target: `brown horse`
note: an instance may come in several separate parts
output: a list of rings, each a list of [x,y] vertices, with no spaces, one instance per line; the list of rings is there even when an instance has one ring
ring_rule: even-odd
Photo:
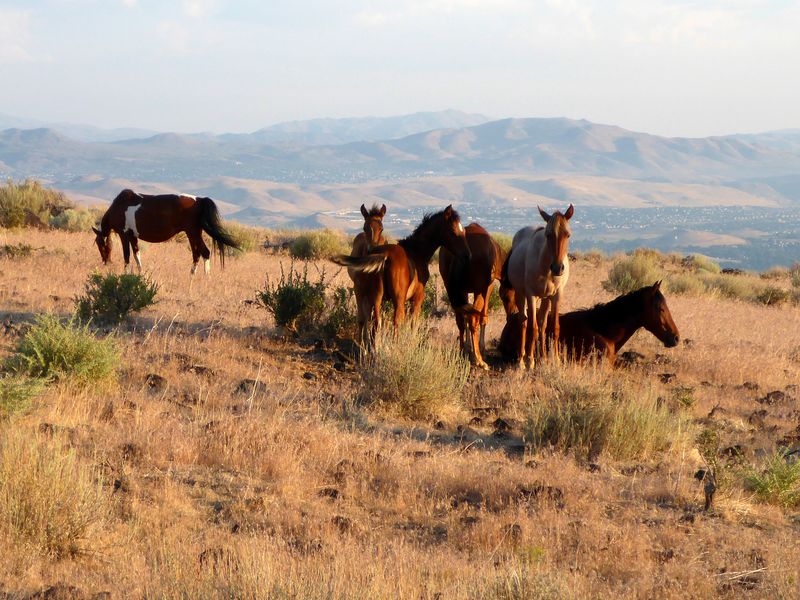
[[[386,244],[386,240],[383,235],[383,221],[386,211],[385,203],[379,208],[375,205],[369,210],[362,204],[360,209],[364,219],[363,231],[356,236],[353,242],[351,256],[356,257],[364,256],[370,253],[373,248]],[[357,319],[362,342],[366,339],[368,324],[372,307],[369,295],[369,286],[370,278],[352,267],[348,267],[348,274],[353,282],[357,308]]]
[[[571,233],[568,222],[575,212],[571,203],[569,207],[563,214],[557,211],[551,215],[539,208],[539,212],[547,226],[538,228],[528,227],[522,229],[515,234],[510,253],[503,266],[502,286],[513,289],[518,316],[510,321],[520,327],[517,352],[520,366],[533,367],[535,363],[533,342],[540,355],[544,355],[548,312],[552,309],[554,317],[551,321],[553,325],[554,349],[557,358],[559,331],[559,305],[562,292],[569,278],[568,246]],[[542,309],[537,316],[537,309],[541,298]]]
[[[197,198],[189,195],[150,195],[140,194],[125,188],[113,201],[101,220],[100,229],[93,227],[102,260],[106,264],[110,262],[111,249],[110,236],[113,231],[119,235],[122,245],[126,271],[129,266],[131,246],[138,269],[141,273],[141,262],[138,244],[139,239],[153,243],[165,242],[180,232],[186,232],[193,256],[192,276],[195,272],[200,256],[203,256],[206,275],[210,273],[210,252],[202,237],[203,230],[210,236],[224,266],[224,247],[238,248],[237,243],[222,226],[218,210],[214,202],[208,197]]]
[[[636,331],[643,327],[661,341],[665,347],[675,347],[679,341],[679,333],[660,288],[661,281],[651,286],[646,286],[635,291],[621,296],[607,303],[597,305],[593,308],[575,311],[561,315],[561,331],[560,342],[567,355],[576,359],[582,359],[595,352],[606,359],[613,365],[620,350]]]
[[[357,272],[373,317],[372,336],[380,329],[380,310],[384,293],[394,305],[393,325],[396,330],[405,318],[407,301],[411,301],[411,317],[416,318],[420,311],[424,297],[424,287],[430,276],[428,265],[435,251],[442,245],[462,260],[468,260],[470,252],[459,216],[451,205],[443,210],[425,217],[412,234],[395,244],[386,244],[373,248],[371,253],[361,257],[340,255],[332,259],[334,263],[351,268]]]
[[[480,224],[472,223],[465,228],[465,236],[471,255],[470,262],[457,261],[454,255],[445,248],[441,249],[439,255],[439,270],[445,286],[450,303],[454,311],[459,333],[459,342],[462,352],[466,351],[466,329],[470,332],[470,357],[473,364],[484,369],[489,369],[482,356],[485,351],[485,329],[488,322],[489,299],[495,279],[499,280],[501,276],[501,269],[506,257],[505,253],[486,230]],[[468,303],[468,293],[474,294],[472,305]]]

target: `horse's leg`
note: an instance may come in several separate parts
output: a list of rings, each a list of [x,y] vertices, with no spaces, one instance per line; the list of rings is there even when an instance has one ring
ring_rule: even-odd
[[[130,240],[139,275],[142,271],[142,267],[138,243],[138,239],[135,235],[131,234],[130,236]]]
[[[120,236],[122,246],[124,261],[124,273],[128,272],[130,257],[130,240],[127,233],[123,232]]]
[[[529,368],[535,368],[535,354],[534,349],[538,336],[537,309],[537,302],[535,296],[529,296],[527,300],[527,305],[528,315],[527,313],[528,326],[526,334],[525,347],[528,364]]]
[[[560,290],[552,297],[552,320],[551,325],[552,329],[553,347],[554,356],[557,360],[559,357],[559,353],[560,323],[559,309],[560,301]]]
[[[466,342],[465,327],[465,317],[463,313],[457,310],[456,309],[455,314],[456,323],[458,330],[458,337],[459,347],[462,354],[467,354],[468,352],[465,346]]]
[[[517,306],[517,312],[520,316],[518,324],[520,330],[519,335],[517,352],[520,368],[525,368],[525,347],[527,326],[530,315],[526,311],[526,299],[524,295],[520,294],[515,294],[515,302]]]
[[[417,282],[417,288],[411,299],[411,319],[416,322],[419,316],[424,301],[425,295],[425,287],[421,284]]]
[[[485,362],[483,355],[485,351],[484,344],[484,337],[485,326],[487,319],[486,315],[488,304],[486,300],[487,297],[480,293],[475,293],[474,308],[479,311],[479,315],[473,315],[470,320],[471,328],[471,334],[473,354],[476,365],[487,370],[488,366]]]
[[[485,344],[485,330],[488,323],[489,302],[495,281],[492,280],[489,285],[483,298],[482,297],[483,303],[481,310],[482,316],[481,315],[480,336],[479,346],[481,354],[485,355],[486,351]],[[477,297],[476,299],[476,306],[477,304]]]
[[[201,233],[198,233],[198,249],[204,260],[204,272],[206,276],[210,276],[211,264],[210,259],[211,253],[204,241]]]
[[[201,253],[200,246],[198,242],[198,235],[191,234],[187,231],[187,235],[190,247],[192,253],[193,263],[190,273],[192,277],[196,272],[199,260]],[[202,242],[202,239],[199,240]],[[190,284],[191,286],[191,279]]]
[[[537,314],[537,323],[539,330],[539,335],[537,339],[537,350],[538,356],[543,357],[547,354],[547,345],[546,341],[547,321],[548,315],[551,309],[551,302],[549,298],[543,298]]]
[[[376,277],[377,280],[372,295],[371,302],[370,302],[373,315],[372,334],[372,340],[373,342],[381,329],[382,325],[381,311],[384,292],[383,277]]]

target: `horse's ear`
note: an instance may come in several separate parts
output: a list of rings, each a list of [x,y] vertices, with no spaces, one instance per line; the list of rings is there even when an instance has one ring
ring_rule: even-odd
[[[653,291],[660,291],[660,287],[662,282],[662,280],[657,280],[652,287]]]
[[[385,204],[384,203],[381,207],[380,212],[382,218],[385,214],[387,209]]]
[[[101,231],[96,228],[93,225],[92,230],[96,235],[100,235],[101,233]]]
[[[444,211],[444,214],[445,218],[449,220],[452,216],[453,210],[452,204],[448,205]]]
[[[361,213],[365,219],[369,216],[365,206],[363,203],[360,208]]]
[[[564,214],[564,218],[567,220],[570,220],[574,213],[574,208],[573,204],[570,204],[567,210]]]
[[[541,216],[545,222],[549,222],[552,216],[539,207],[537,206],[538,209]]]

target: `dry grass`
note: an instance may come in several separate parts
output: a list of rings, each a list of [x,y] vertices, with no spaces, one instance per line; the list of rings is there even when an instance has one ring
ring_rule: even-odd
[[[607,445],[597,458],[599,470],[587,468],[585,453],[532,445],[523,426],[535,395],[546,402],[576,386],[607,399],[620,390],[635,408],[661,398],[697,427],[714,426],[719,433],[720,461],[728,461],[727,448],[740,444],[746,465],[762,470],[761,454],[772,455],[779,441],[791,448],[798,412],[796,383],[800,380],[800,310],[792,306],[766,307],[721,297],[666,295],[684,344],[670,351],[642,331],[625,347],[645,356],[635,367],[606,370],[589,365],[557,366],[544,362],[537,372],[471,372],[454,411],[438,426],[352,403],[360,389],[360,370],[325,344],[305,344],[275,336],[273,319],[251,302],[265,277],[278,278],[281,259],[252,251],[189,287],[190,252],[186,245],[162,244],[142,248],[145,271],[159,284],[160,303],[144,310],[115,336],[120,351],[118,381],[112,386],[76,388],[62,382],[45,388],[28,409],[0,422],[0,442],[12,457],[31,457],[62,468],[24,471],[50,473],[53,481],[82,481],[74,490],[27,475],[19,496],[35,508],[50,498],[71,498],[80,515],[95,515],[76,543],[53,544],[65,552],[48,550],[4,521],[0,531],[0,591],[30,593],[62,581],[89,595],[107,590],[115,597],[492,598],[619,598],[798,597],[796,509],[761,503],[740,477],[702,513],[703,486],[692,476],[703,464],[690,435],[685,442],[667,419],[663,432],[648,430],[638,440],[662,440],[612,452]],[[0,357],[11,354],[36,313],[69,314],[89,272],[100,264],[89,234],[0,231],[0,244],[28,243],[41,250],[19,259],[0,258]],[[576,261],[566,295],[564,311],[612,298],[601,286],[611,263]],[[427,339],[432,346],[456,348],[456,331],[452,316],[431,320]],[[503,324],[494,313],[486,336],[490,350]],[[693,398],[687,407],[672,406],[677,389]],[[332,283],[348,285],[347,275],[335,272]],[[13,465],[36,465],[32,459],[13,458]],[[11,503],[0,500],[0,514],[8,515]],[[492,425],[499,416],[509,429]]]

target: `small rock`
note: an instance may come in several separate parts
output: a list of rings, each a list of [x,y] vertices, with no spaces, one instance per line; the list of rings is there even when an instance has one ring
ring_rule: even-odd
[[[601,465],[597,463],[590,463],[589,462],[588,467],[589,472],[593,473],[597,473],[601,471]]]
[[[683,343],[686,348],[690,348],[694,347],[695,344],[693,339],[691,339],[687,338],[683,340]]]
[[[754,391],[759,389],[760,385],[756,383],[751,381],[746,381],[741,384],[735,387],[739,388],[737,389],[742,389],[750,391]]]
[[[535,460],[530,460],[526,461],[524,465],[526,468],[530,468],[532,469],[537,468],[539,463]]]
[[[332,524],[333,524],[338,528],[341,533],[346,533],[352,530],[353,526],[353,521],[349,518],[345,516],[339,515],[335,515],[331,520]]]
[[[199,364],[195,364],[190,366],[185,369],[186,371],[196,375],[200,375],[208,377],[212,377],[215,375],[215,371],[211,368]]]
[[[346,366],[343,362],[339,361],[338,361],[333,364],[333,368],[338,371],[342,372],[346,371]]]
[[[645,356],[639,352],[633,351],[625,351],[619,355],[617,361],[624,365],[629,366],[639,364],[644,360]]]
[[[784,402],[786,399],[786,395],[783,391],[779,390],[774,390],[769,392],[761,398],[756,399],[757,402],[761,404],[771,405],[777,403]]]
[[[475,439],[479,437],[478,432],[468,426],[463,425],[459,425],[456,429],[458,436],[462,439]]]
[[[247,378],[249,379],[244,379],[239,382],[234,390],[234,394],[247,395],[248,396],[264,390],[264,386],[263,382],[257,382],[256,380]]]
[[[441,420],[437,420],[434,425],[434,429],[440,431],[445,430],[448,428],[446,423]]]
[[[308,371],[307,371],[303,373],[302,377],[307,380],[312,380],[316,379],[316,375]]]
[[[328,498],[332,500],[337,500],[341,497],[341,493],[338,488],[332,487],[323,487],[318,492],[318,496]]]
[[[676,373],[662,373],[658,375],[661,382],[666,384],[672,382],[676,379]]]
[[[148,389],[152,393],[159,394],[163,392],[167,387],[167,380],[160,375],[154,373],[150,373],[145,376],[145,383]]]
[[[470,419],[469,424],[475,426],[480,426],[483,422],[482,418],[479,416],[475,416]]]
[[[505,536],[512,540],[519,540],[522,536],[522,527],[517,523],[512,523],[503,526],[502,529],[504,536]]]

